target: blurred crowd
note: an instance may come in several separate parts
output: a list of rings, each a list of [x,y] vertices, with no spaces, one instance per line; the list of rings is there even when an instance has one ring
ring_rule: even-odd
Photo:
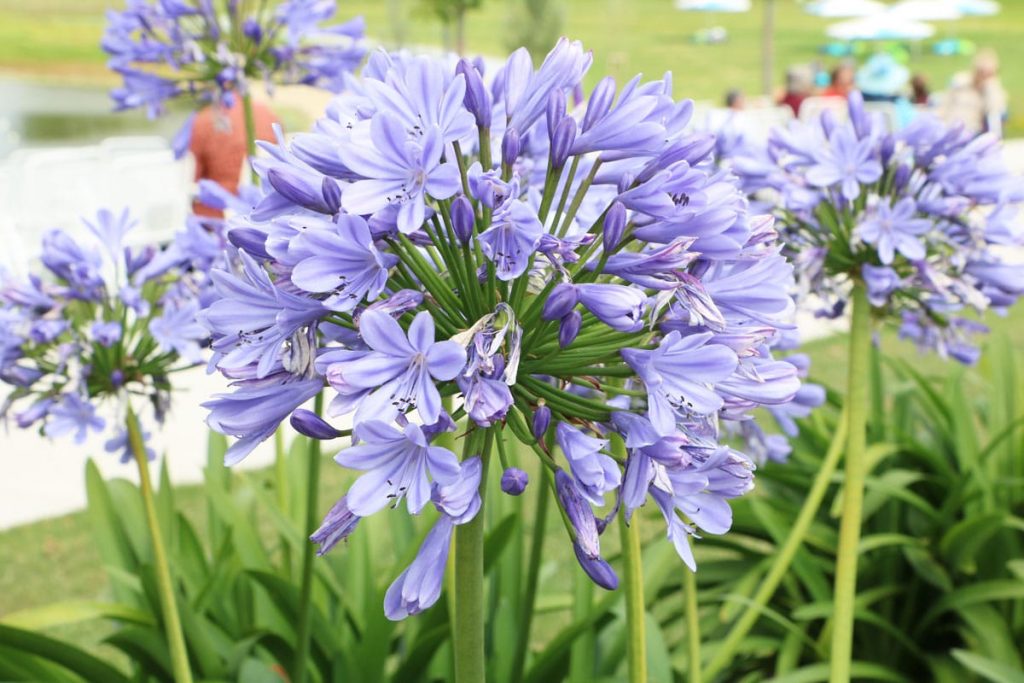
[[[976,55],[971,69],[956,73],[944,90],[933,91],[924,75],[912,72],[893,55],[885,52],[876,53],[860,64],[852,60],[841,61],[827,71],[821,63],[793,65],[787,69],[784,88],[775,98],[775,104],[790,109],[796,118],[810,118],[824,109],[845,107],[846,97],[854,90],[860,91],[866,102],[887,103],[894,127],[905,126],[919,110],[930,110],[947,122],[961,122],[967,129],[977,133],[988,132],[1000,135],[1007,116],[1008,98],[999,75],[999,58],[993,50],[983,50]],[[743,110],[748,105],[741,91],[731,90],[726,93],[724,105],[731,110]]]

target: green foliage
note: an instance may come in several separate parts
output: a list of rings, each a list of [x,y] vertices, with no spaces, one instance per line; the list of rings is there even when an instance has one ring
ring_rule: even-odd
[[[1005,334],[992,337],[985,373],[948,366],[945,378],[926,377],[911,363],[876,358],[867,484],[856,615],[854,677],[866,680],[1017,681],[1024,662],[1024,583],[1020,559],[1024,544],[1024,459],[1024,404],[1019,400],[1024,374]],[[702,627],[704,641],[714,648],[751,594],[796,515],[835,427],[835,417],[821,410],[806,423],[788,465],[767,465],[758,472],[758,491],[736,503],[734,532],[720,538],[709,538],[698,577],[703,604]],[[832,610],[831,590],[841,475],[835,475],[832,506],[823,506],[783,583],[721,680],[826,681],[826,651]]]
[[[522,0],[520,5],[513,10],[515,17],[509,34],[506,39],[506,46],[509,51],[522,47],[526,47],[535,60],[541,60],[563,33],[564,9],[559,0]]]

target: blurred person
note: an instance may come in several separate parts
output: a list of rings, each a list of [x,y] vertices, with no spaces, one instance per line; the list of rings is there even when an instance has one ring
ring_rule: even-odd
[[[235,97],[230,108],[217,103],[208,105],[198,112],[193,124],[191,141],[189,148],[195,159],[195,180],[209,179],[216,182],[229,191],[236,195],[247,154],[247,144],[243,106],[240,97]],[[273,124],[279,123],[277,116],[264,104],[253,101],[253,109],[255,136],[257,140],[274,141]],[[223,212],[194,200],[193,211],[200,216],[221,217]]]
[[[735,111],[739,111],[746,108],[746,104],[744,95],[742,91],[738,89],[731,89],[726,92],[725,99],[725,106],[729,109]]]
[[[876,53],[869,58],[856,72],[854,83],[856,88],[861,92],[866,102],[896,102],[903,94],[907,86],[910,76],[908,69],[897,61],[890,53]]]
[[[811,67],[804,65],[799,65],[788,68],[786,74],[786,92],[777,104],[790,107],[795,117],[799,116],[800,107],[806,98],[810,96],[813,89],[814,75]]]
[[[855,88],[855,74],[854,63],[847,61],[843,61],[832,70],[830,85],[822,92],[822,96],[831,97],[829,96],[846,98]]]
[[[911,102],[915,105],[926,105],[930,104],[930,100],[931,94],[925,77],[921,74],[914,74],[911,79],[910,83],[911,87]]]
[[[994,50],[986,49],[979,52],[975,57],[972,83],[981,100],[982,117],[981,130],[1001,136],[1003,122],[1006,116],[1008,107],[1007,102],[1008,97],[999,76],[999,59]]]
[[[998,74],[999,68],[998,58],[992,50],[983,50],[976,55],[972,72],[960,72],[954,75],[950,88],[944,99],[940,115],[948,122],[958,121],[963,123],[968,131],[977,133],[988,132],[1001,136],[1003,123],[1007,110],[1007,95]]]

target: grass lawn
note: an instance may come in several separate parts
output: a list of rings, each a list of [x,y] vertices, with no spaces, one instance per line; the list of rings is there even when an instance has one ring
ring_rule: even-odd
[[[711,15],[676,11],[672,0],[561,0],[564,34],[581,40],[596,53],[592,77],[609,73],[626,79],[639,71],[653,78],[668,70],[674,71],[677,95],[719,102],[727,88],[737,87],[752,95],[760,91],[761,45],[761,0],[755,0],[754,10],[745,14]],[[66,82],[87,80],[99,84],[111,82],[98,44],[103,28],[103,9],[122,5],[118,0],[0,0],[0,69]],[[1011,97],[1010,134],[1024,135],[1024,70],[1015,67],[1024,61],[1024,1],[1006,0],[999,17],[964,19],[953,24],[939,24],[939,36],[955,36],[998,51],[1004,66],[1002,77]],[[435,44],[441,43],[440,24],[424,10],[422,0],[339,0],[341,17],[364,14],[371,37],[389,46]],[[777,84],[788,64],[813,60],[823,41],[826,21],[804,14],[796,0],[776,0],[775,32]],[[466,26],[467,49],[471,52],[498,56],[508,51],[522,1],[482,0],[482,8],[470,13]],[[969,57],[937,57],[923,51],[911,59],[911,70],[925,74],[935,90],[943,88],[953,73],[971,66]],[[730,41],[722,46],[695,46],[688,39],[695,30],[719,24],[729,29]]]

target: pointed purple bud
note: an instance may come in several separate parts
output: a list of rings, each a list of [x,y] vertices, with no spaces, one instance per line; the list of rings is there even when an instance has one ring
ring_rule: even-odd
[[[338,208],[328,205],[323,187],[323,181],[313,185],[318,174],[308,173],[299,173],[288,167],[280,166],[267,170],[267,179],[272,187],[287,200],[316,212],[333,215]]]
[[[558,283],[553,289],[547,300],[545,302],[542,311],[542,319],[549,321],[558,320],[565,317],[579,302],[579,297],[575,286],[568,283]]]
[[[612,591],[618,589],[618,577],[608,562],[599,556],[592,558],[587,556],[582,550],[578,543],[574,543],[573,546],[576,557],[581,567],[592,581],[597,585],[607,590]]]
[[[574,545],[578,545],[579,551],[588,558],[596,558],[600,556],[599,538],[596,521],[592,510],[588,503],[583,499],[573,478],[560,468],[555,474],[556,492],[559,500],[575,533]]]
[[[510,166],[515,162],[519,155],[520,151],[520,138],[518,133],[515,128],[508,128],[503,137],[501,148],[503,165]]]
[[[479,128],[489,128],[491,124],[491,116],[492,102],[490,94],[482,81],[481,74],[473,64],[465,59],[461,59],[456,68],[456,72],[464,76],[466,83],[464,102],[465,107],[474,117]]]
[[[313,412],[308,410],[299,408],[295,410],[291,416],[290,421],[291,426],[299,433],[311,438],[319,440],[328,440],[340,437],[342,433],[333,427],[320,417]]]
[[[322,183],[322,193],[325,205],[330,211],[332,215],[337,213],[340,209],[341,193],[340,187],[334,179],[325,177]]]
[[[882,139],[880,149],[881,160],[883,165],[888,165],[889,162],[895,150],[895,136],[891,133],[887,133]]]
[[[580,312],[576,310],[572,310],[566,316],[562,318],[559,329],[558,340],[560,348],[565,348],[572,344],[580,330],[582,319]]]
[[[124,375],[123,371],[119,369],[114,369],[110,375],[110,379],[112,387],[116,388],[120,388],[124,383]]]
[[[546,112],[546,121],[549,138],[549,141],[553,136],[556,125],[566,116],[566,98],[562,89],[555,89],[549,94]]]
[[[508,495],[514,496],[518,496],[522,494],[528,484],[529,479],[527,473],[515,467],[511,467],[504,470],[501,479],[501,490]],[[546,495],[543,491],[540,495]]]
[[[583,120],[582,127],[583,132],[588,131],[596,122],[604,117],[610,109],[616,93],[616,84],[614,79],[609,76],[602,79],[592,91]]]
[[[894,191],[898,193],[903,191],[906,187],[911,175],[912,169],[911,164],[900,164],[896,169],[894,173],[893,184]]]
[[[460,196],[452,201],[450,212],[453,230],[457,238],[464,244],[468,244],[473,234],[475,219],[473,207],[469,200],[464,196]]]
[[[603,247],[607,255],[613,253],[618,246],[624,233],[626,224],[626,210],[624,205],[618,201],[614,201],[605,214],[603,230]]]
[[[552,136],[550,151],[550,162],[553,169],[558,170],[565,166],[569,152],[576,137],[577,127],[575,120],[566,115],[557,125]]]
[[[545,435],[550,425],[552,414],[549,407],[542,403],[537,406],[532,421],[532,432],[535,438],[539,441],[543,441]]]
[[[266,244],[267,234],[257,229],[241,227],[242,228],[233,228],[228,231],[227,236],[228,241],[237,248],[245,252],[258,259],[267,260],[271,258],[269,253],[266,250]]]
[[[260,23],[256,19],[249,17],[243,21],[242,30],[244,36],[257,45],[262,41],[263,33]]]
[[[347,504],[347,497],[345,496],[338,500],[325,517],[321,525],[310,537],[311,541],[320,546],[316,553],[321,556],[330,551],[335,545],[349,536],[356,528],[361,518],[350,511]]]

